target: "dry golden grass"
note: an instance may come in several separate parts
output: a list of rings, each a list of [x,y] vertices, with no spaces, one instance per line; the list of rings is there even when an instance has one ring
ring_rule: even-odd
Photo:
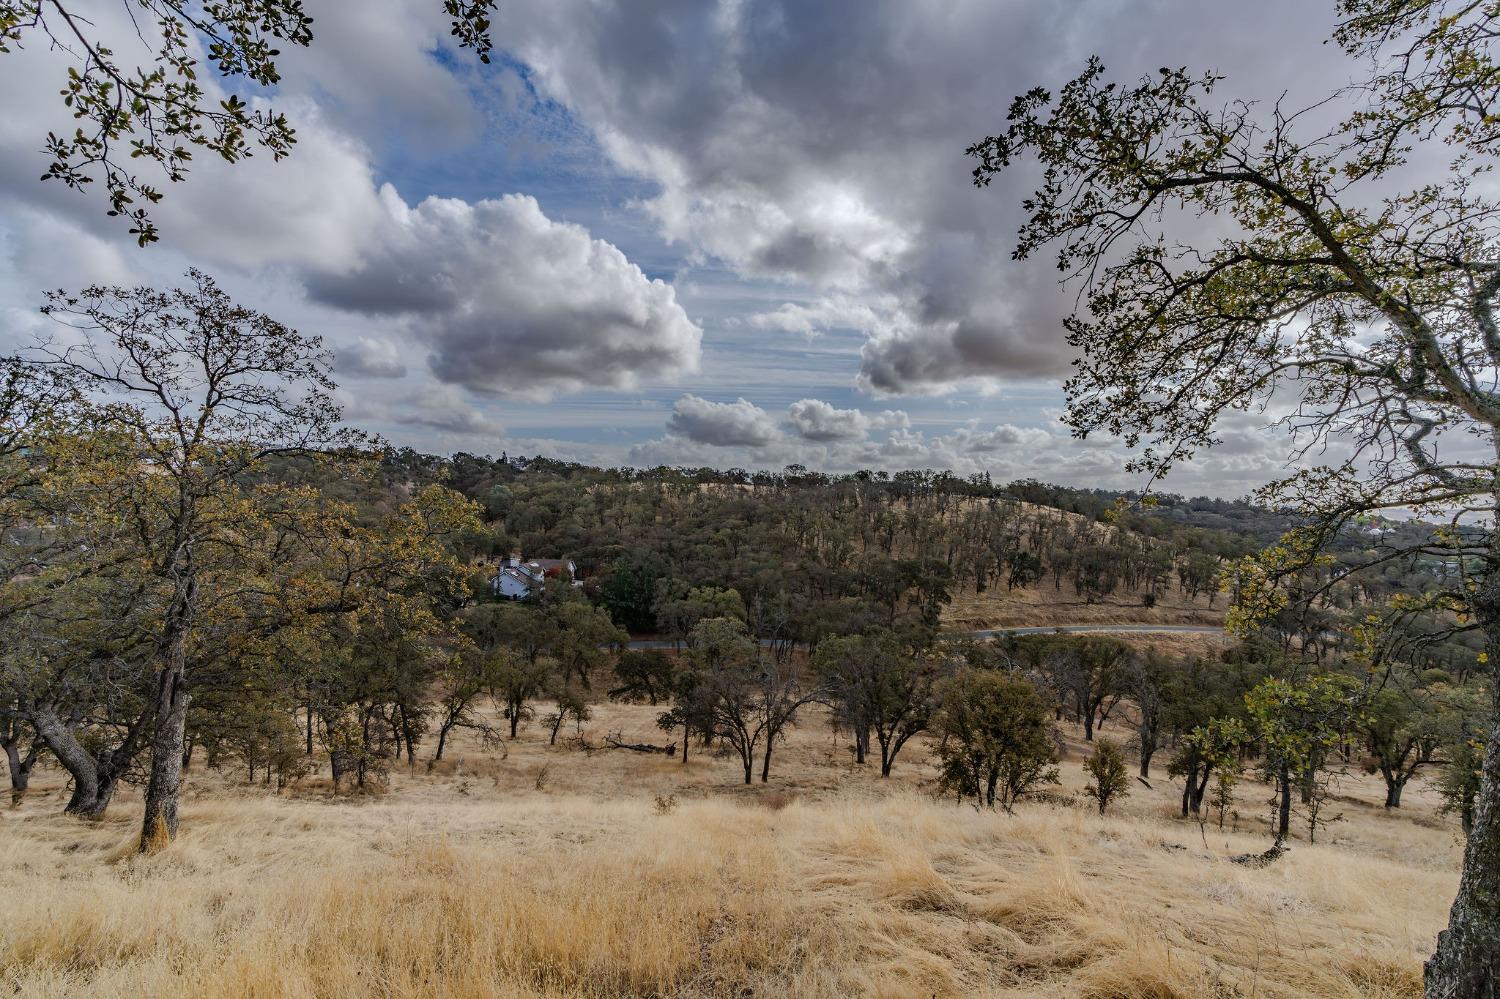
[[[543,996],[1019,996],[1164,997],[1419,996],[1421,961],[1443,921],[1457,876],[1455,829],[1434,817],[1429,791],[1413,787],[1405,815],[1384,815],[1367,780],[1352,781],[1326,845],[1300,844],[1270,869],[1246,869],[1226,857],[1265,848],[1257,788],[1247,789],[1240,833],[1172,820],[1172,788],[1136,788],[1118,815],[1102,818],[1069,802],[1083,782],[1076,763],[1066,763],[1059,803],[1025,805],[1012,817],[936,801],[923,790],[933,771],[924,745],[911,746],[890,782],[857,771],[815,716],[793,735],[765,788],[736,786],[734,762],[700,755],[685,765],[661,757],[550,746],[533,730],[502,759],[468,744],[442,765],[397,771],[386,794],[334,800],[314,781],[293,796],[276,797],[195,773],[179,841],[157,857],[132,853],[139,799],[125,797],[98,826],[60,818],[57,781],[0,818],[0,991],[17,996],[474,997]],[[652,708],[606,705],[586,735],[595,744],[607,730],[650,739]],[[551,776],[539,792],[534,777],[543,765]],[[678,803],[663,810],[653,799],[669,793]]]
[[[1071,585],[1065,582],[1063,589],[1056,589],[1049,578],[1030,588],[1007,591],[1003,585],[991,587],[982,594],[955,585],[953,601],[943,610],[943,626],[955,630],[977,630],[986,628],[1048,626],[1055,624],[1120,624],[1223,625],[1227,598],[1221,594],[1216,596],[1214,607],[1209,608],[1207,596],[1190,599],[1171,587],[1153,607],[1144,607],[1141,594],[1123,590],[1106,599],[1091,604],[1076,596]]]

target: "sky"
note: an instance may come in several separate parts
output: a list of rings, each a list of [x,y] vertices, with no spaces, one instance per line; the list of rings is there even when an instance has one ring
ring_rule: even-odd
[[[275,91],[239,91],[289,114],[299,135],[292,157],[277,164],[264,155],[234,166],[201,160],[155,211],[162,241],[140,250],[95,194],[41,182],[46,132],[71,128],[59,96],[67,56],[36,43],[0,61],[0,347],[13,348],[47,331],[37,312],[44,290],[92,283],[172,285],[190,265],[206,269],[239,300],[327,343],[348,420],[395,443],[435,453],[542,454],[605,465],[777,468],[794,462],[826,470],[932,468],[1109,488],[1142,487],[1117,440],[1074,440],[1060,421],[1071,354],[1061,331],[1078,289],[1060,286],[1050,260],[1011,261],[1020,203],[1037,178],[1023,169],[976,190],[965,147],[1001,129],[1011,97],[1038,84],[1057,88],[1096,54],[1123,81],[1172,65],[1223,71],[1225,96],[1310,102],[1358,71],[1326,39],[1333,7],[1303,0],[720,0],[504,0],[492,28],[498,52],[488,67],[450,45],[439,0],[307,0],[316,38],[307,51],[286,46]],[[1176,472],[1160,487],[1189,495],[1240,496],[1286,472],[1287,442],[1254,413],[1223,427],[1223,443]],[[143,49],[120,22],[120,0],[84,0],[124,61]]]

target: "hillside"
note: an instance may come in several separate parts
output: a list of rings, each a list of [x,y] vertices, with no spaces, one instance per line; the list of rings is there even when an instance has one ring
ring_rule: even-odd
[[[1009,815],[933,799],[928,743],[911,745],[888,782],[853,764],[820,715],[809,715],[780,751],[771,785],[739,786],[733,762],[697,752],[686,765],[660,756],[549,745],[540,729],[525,730],[504,755],[465,741],[444,764],[394,769],[387,793],[334,799],[319,776],[280,798],[216,774],[192,773],[180,841],[155,858],[133,853],[135,816],[129,800],[91,827],[59,816],[60,775],[48,771],[20,809],[0,814],[1,982],[12,996],[181,994],[207,997],[354,996],[849,996],[1336,997],[1420,995],[1420,964],[1443,921],[1456,879],[1459,833],[1425,786],[1414,787],[1399,814],[1380,809],[1377,781],[1355,776],[1338,788],[1343,817],[1315,847],[1296,832],[1290,854],[1262,870],[1227,859],[1266,848],[1262,786],[1243,787],[1236,833],[1175,819],[1175,788],[1162,772],[1102,819],[1075,796],[1083,784],[1076,731],[1069,728],[1062,789]],[[600,705],[582,740],[597,747],[608,732],[661,742],[650,706]]]

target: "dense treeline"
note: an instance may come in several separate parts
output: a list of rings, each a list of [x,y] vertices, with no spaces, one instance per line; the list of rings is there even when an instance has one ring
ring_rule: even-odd
[[[676,621],[657,613],[696,586],[735,588],[748,601],[759,636],[814,642],[823,628],[857,631],[863,614],[872,622],[932,625],[954,593],[1047,586],[1090,602],[1116,598],[1150,606],[1170,589],[1213,602],[1221,560],[1247,554],[1259,547],[1251,535],[1186,526],[1106,504],[1072,504],[1033,482],[998,487],[983,475],[964,479],[942,472],[863,472],[836,478],[793,466],[781,473],[670,469],[597,469],[538,458],[493,460],[462,454],[446,461],[406,452],[392,457],[415,478],[446,482],[481,504],[493,528],[490,553],[575,558],[592,593],[630,631],[686,634]]]

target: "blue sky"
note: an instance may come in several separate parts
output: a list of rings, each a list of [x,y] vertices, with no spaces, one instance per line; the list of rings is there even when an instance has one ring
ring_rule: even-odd
[[[18,108],[0,126],[0,337],[22,343],[41,328],[34,310],[43,289],[88,281],[169,283],[191,264],[210,270],[243,301],[328,340],[349,418],[399,443],[437,452],[544,453],[602,463],[905,468],[933,467],[1110,487],[1136,486],[1116,441],[1072,441],[1058,421],[1070,356],[1060,325],[1072,301],[1044,260],[1015,265],[1008,256],[1027,176],[982,192],[970,186],[964,146],[1001,127],[1008,98],[1035,83],[1059,84],[1098,51],[1122,78],[1168,63],[1222,67],[1246,96],[1326,88],[1350,72],[1321,41],[1326,26],[1287,38],[1285,24],[1308,24],[1305,4],[1208,2],[885,0],[612,4],[597,0],[506,0],[494,27],[501,54],[489,67],[450,49],[438,0],[309,1],[317,34],[312,50],[287,54],[280,89],[262,95],[293,117],[302,141],[286,163],[200,164],[158,211],[163,243],[139,251],[93,199],[40,183],[42,136],[67,123],[54,97],[65,59],[39,45],[0,60],[0,85]],[[1256,413],[1225,427],[1225,443],[1166,483],[1177,491],[1236,496],[1281,473],[1285,445]],[[115,1],[97,0],[99,30],[109,32]]]

